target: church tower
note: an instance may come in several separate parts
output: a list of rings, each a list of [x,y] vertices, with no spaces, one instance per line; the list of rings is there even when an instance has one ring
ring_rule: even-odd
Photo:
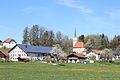
[[[76,26],[75,29],[73,41],[73,47],[78,41],[76,33]]]

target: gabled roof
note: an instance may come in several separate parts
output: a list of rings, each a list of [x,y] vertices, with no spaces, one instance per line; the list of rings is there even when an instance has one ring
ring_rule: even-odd
[[[81,54],[73,54],[76,56],[84,58],[88,58],[87,57]]]
[[[87,57],[81,54],[77,53],[78,54],[71,54],[67,57],[74,56],[81,58],[87,58]]]
[[[8,55],[10,54],[6,51],[4,51],[0,50],[0,52],[4,54],[4,55]]]
[[[75,48],[84,48],[84,43],[82,42],[78,42],[72,47]]]
[[[12,41],[16,41],[14,39],[10,38],[7,39],[3,41],[8,43]]]
[[[104,51],[98,50],[93,49],[91,50],[97,53],[101,53],[101,54],[105,52],[102,52]]]
[[[99,50],[98,50],[93,49],[89,51],[92,51],[98,54],[104,54],[104,52],[100,50]],[[86,49],[82,52],[88,52],[88,50]]]
[[[50,53],[53,49],[53,47],[47,47],[39,46],[35,46],[23,44],[18,44],[12,48],[9,52],[17,46],[23,50],[24,52],[29,53]]]

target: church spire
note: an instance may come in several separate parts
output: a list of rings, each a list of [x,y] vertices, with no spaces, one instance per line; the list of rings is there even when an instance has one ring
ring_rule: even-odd
[[[73,46],[78,42],[76,32],[76,27],[75,25],[75,29],[73,41]]]
[[[76,34],[76,25],[75,27],[74,38],[77,37]]]

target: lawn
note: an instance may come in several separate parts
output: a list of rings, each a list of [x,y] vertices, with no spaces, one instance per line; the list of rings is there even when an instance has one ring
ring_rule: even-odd
[[[37,62],[33,62],[31,63],[0,63],[0,80],[120,80],[120,65],[118,64],[102,64],[98,63],[92,64],[82,64],[78,63],[72,64],[74,63],[68,63],[61,65],[53,65]]]

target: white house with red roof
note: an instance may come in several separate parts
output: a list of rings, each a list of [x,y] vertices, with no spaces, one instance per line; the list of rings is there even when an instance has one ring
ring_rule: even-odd
[[[85,49],[84,44],[83,42],[78,42],[78,40],[76,34],[76,29],[75,29],[73,41],[73,52],[80,53],[82,53],[84,50]]]
[[[103,54],[104,54],[104,52],[100,50],[94,50],[96,49],[89,50],[85,49],[83,52],[83,55],[87,56],[89,60],[92,56],[95,56],[96,58],[96,60],[100,60],[100,55]]]
[[[10,48],[12,48],[17,44],[15,40],[10,38],[9,38],[5,40],[4,39],[3,46],[3,47]]]

